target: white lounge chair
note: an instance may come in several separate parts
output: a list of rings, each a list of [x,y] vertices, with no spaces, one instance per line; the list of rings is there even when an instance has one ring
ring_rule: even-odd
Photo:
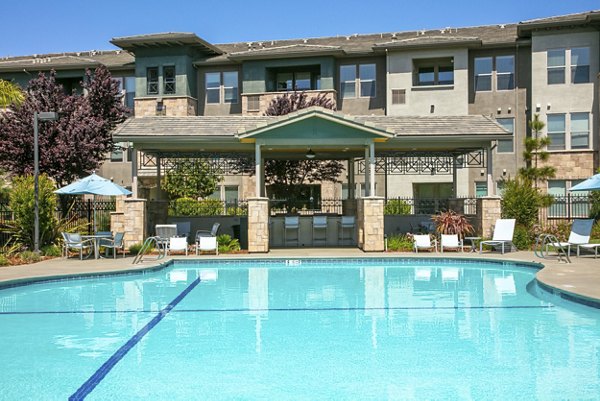
[[[596,248],[596,244],[589,244],[592,228],[594,223],[594,219],[575,219],[572,224],[571,231],[567,242],[550,242],[546,243],[546,247],[550,246],[566,248],[570,256],[571,246],[577,246],[577,255],[579,258],[581,248],[587,249]],[[597,255],[597,250],[595,252]]]
[[[416,253],[418,253],[419,249],[426,249],[430,250],[433,249],[437,253],[437,241],[434,237],[432,240],[429,234],[416,234],[413,236],[414,242],[413,247]]]
[[[444,248],[458,251],[463,252],[463,242],[459,238],[458,234],[441,234],[441,238],[440,249],[442,254],[444,252]]]
[[[200,252],[212,252],[214,251],[217,256],[218,254],[218,241],[216,236],[203,236],[198,238],[196,249],[196,256]]]
[[[494,227],[494,231],[492,240],[482,241],[480,243],[480,253],[482,253],[483,245],[497,246],[501,246],[501,253],[504,254],[505,249],[505,245],[511,246],[513,239],[515,225],[516,219],[498,219]]]

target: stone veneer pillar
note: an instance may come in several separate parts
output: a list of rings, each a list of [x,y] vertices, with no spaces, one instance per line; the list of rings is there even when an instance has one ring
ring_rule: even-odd
[[[476,225],[476,232],[483,238],[491,238],[493,235],[493,228],[496,223],[496,220],[501,218],[501,196],[485,196],[477,199],[476,212],[477,210]]]
[[[122,198],[116,200],[116,211],[111,213],[111,230],[113,233],[120,232],[125,232],[124,243],[126,249],[130,246],[138,243],[142,244],[146,237],[146,228],[147,224],[146,217],[146,199]]]
[[[357,203],[358,227],[358,243],[360,248],[366,252],[380,252],[384,251],[384,197],[371,196],[371,197],[360,198]]]
[[[269,252],[269,199],[265,197],[254,197],[248,199],[248,203],[247,207],[248,211],[248,251],[251,253],[264,253]]]

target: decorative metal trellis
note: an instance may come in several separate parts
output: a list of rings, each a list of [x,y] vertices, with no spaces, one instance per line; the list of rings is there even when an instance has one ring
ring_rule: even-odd
[[[375,161],[375,174],[400,175],[417,175],[421,174],[440,175],[449,175],[453,174],[453,169],[472,168],[485,168],[487,163],[486,157],[486,153],[484,149],[471,149],[467,150],[448,152],[429,152],[425,151],[397,152],[378,152]],[[365,160],[361,159],[356,161],[355,165],[356,171],[360,174],[365,173]]]
[[[249,175],[254,171],[254,157],[252,154],[234,153],[215,153],[193,152],[186,153],[178,152],[159,152],[155,153],[142,153],[138,160],[138,169],[157,169],[157,160],[160,160],[160,164],[161,174],[167,174],[182,164],[186,164],[192,161],[202,162],[207,164],[211,173],[222,176]]]

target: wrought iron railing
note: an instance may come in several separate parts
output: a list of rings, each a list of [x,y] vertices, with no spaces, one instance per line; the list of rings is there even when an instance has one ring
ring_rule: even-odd
[[[464,197],[466,198],[424,198],[402,197],[390,198],[385,201],[384,214],[389,215],[405,215],[428,214],[435,214],[444,211],[452,210],[465,215],[474,215],[478,212],[476,206],[477,202],[476,198]]]
[[[324,214],[333,214],[342,215],[343,211],[343,200],[340,198],[325,198],[323,199],[308,200],[286,199],[274,199],[270,200],[269,205],[271,215],[294,213],[303,215]]]
[[[232,201],[224,201],[216,199],[195,200],[193,199],[180,199],[169,201],[167,205],[168,211],[168,216],[194,216],[198,217],[203,216],[242,216],[247,215],[247,201],[239,199]],[[160,207],[164,207],[164,203],[160,203]]]
[[[540,209],[539,216],[540,223],[544,226],[557,224],[561,222],[569,222],[578,218],[589,218],[592,203],[590,199],[587,195],[574,195],[568,194],[564,196],[553,196],[552,204],[548,207]]]

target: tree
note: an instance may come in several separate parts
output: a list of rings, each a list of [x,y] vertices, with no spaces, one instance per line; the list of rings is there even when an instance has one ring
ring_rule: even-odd
[[[24,95],[22,89],[16,84],[12,82],[0,79],[0,108],[6,108],[13,104],[17,105],[22,103],[24,99]]]
[[[540,167],[538,162],[544,162],[548,160],[549,154],[545,149],[551,142],[550,137],[540,137],[541,132],[546,125],[539,119],[539,115],[535,113],[533,120],[529,121],[529,126],[532,131],[533,136],[525,139],[525,150],[522,154],[527,167],[519,169],[519,174],[532,182],[537,189],[539,181],[545,181],[555,176],[556,169],[551,166],[546,166]]]
[[[337,182],[337,177],[345,170],[342,162],[335,160],[314,160],[305,159],[301,160],[265,160],[265,183],[270,186],[271,194],[277,198],[288,199],[296,199],[302,189],[300,185],[310,183],[326,181]],[[265,115],[270,116],[284,115],[302,109],[314,106],[335,110],[335,102],[324,94],[309,98],[305,92],[293,92],[289,94],[284,94],[273,99],[266,110]]]
[[[205,198],[215,192],[222,178],[212,172],[208,163],[199,159],[187,159],[178,162],[172,170],[166,175],[161,184],[162,189],[166,191],[172,199],[183,198]]]
[[[82,85],[86,95],[74,94],[66,95],[62,86],[57,83],[54,70],[47,75],[42,73],[29,82],[24,102],[20,105],[15,106],[13,112],[0,116],[0,167],[15,175],[27,175],[33,173],[33,114],[37,111],[57,111],[60,118],[56,121],[39,121],[39,160],[40,172],[52,177],[59,185],[63,185],[98,168],[113,145],[111,131],[126,118],[127,109],[121,102],[121,95],[117,83],[111,80],[111,75],[104,66],[99,66],[94,73],[86,70],[85,79]]]
[[[547,195],[542,194],[539,189],[533,186],[531,179],[521,176],[515,177],[517,178],[505,180],[503,195],[501,202],[502,218],[512,218],[516,219],[516,224],[530,230],[538,220],[539,210],[542,207],[548,207],[551,203],[551,198]]]

